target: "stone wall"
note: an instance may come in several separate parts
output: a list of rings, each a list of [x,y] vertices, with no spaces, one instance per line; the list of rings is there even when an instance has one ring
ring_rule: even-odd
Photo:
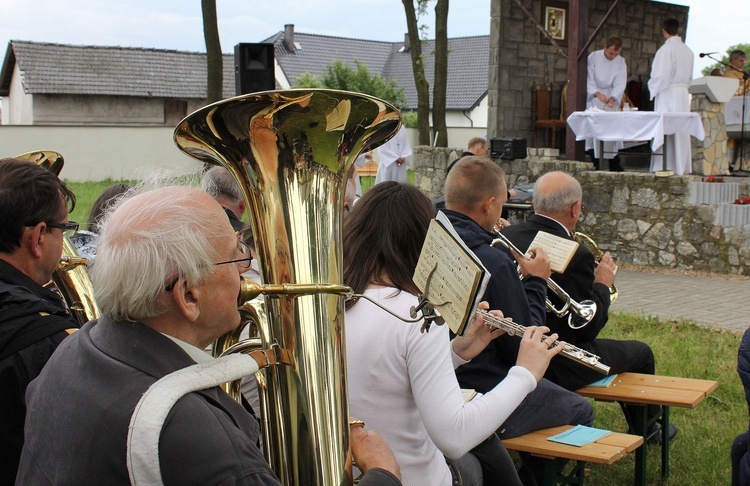
[[[492,0],[490,38],[488,131],[489,137],[512,137],[531,138],[531,82],[552,84],[552,117],[560,115],[560,96],[562,88],[567,79],[567,60],[553,46],[541,43],[539,31],[513,0]],[[638,79],[642,87],[642,103],[635,103],[642,110],[651,108],[646,87],[654,54],[659,46],[664,42],[660,26],[661,20],[671,16],[677,18],[684,27],[687,22],[688,7],[644,0],[622,0],[589,48],[589,53],[602,48],[607,36],[616,35],[623,39],[623,54],[628,66],[628,75]],[[612,0],[590,0],[589,35],[594,31],[612,4]],[[542,0],[524,0],[523,3],[536,18],[542,22]],[[540,129],[538,146],[544,146],[544,134]]]
[[[715,175],[729,175],[729,161],[727,155],[727,144],[728,140],[724,112],[725,104],[711,102],[705,94],[691,94],[691,111],[699,113],[703,123],[705,138],[701,141],[691,137],[692,172],[696,174]]]
[[[738,206],[730,203],[736,194],[747,195],[750,189],[747,183],[727,184],[728,191],[718,191],[719,195],[707,199],[695,195],[718,192],[707,190],[719,185],[702,182],[699,176],[656,177],[653,173],[626,172],[622,173],[592,171],[591,163],[557,160],[557,151],[550,149],[529,149],[531,156],[524,160],[498,161],[508,175],[509,187],[533,182],[544,173],[555,170],[562,170],[571,173],[581,182],[584,193],[584,208],[582,220],[577,229],[593,237],[603,251],[611,251],[618,261],[640,265],[729,274],[750,275],[750,206]],[[417,147],[414,154],[415,183],[432,199],[441,194],[444,183],[445,166],[460,154],[460,150]],[[734,213],[732,219],[725,216],[726,212]]]

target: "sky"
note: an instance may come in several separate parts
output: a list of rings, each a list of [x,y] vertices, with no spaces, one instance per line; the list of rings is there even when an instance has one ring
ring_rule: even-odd
[[[204,53],[200,0],[0,0],[0,43],[3,59],[9,39],[80,45],[102,45],[170,49]],[[223,52],[231,53],[235,44],[242,42],[259,42],[284,29],[284,24],[294,24],[296,32],[397,42],[403,39],[407,28],[402,0],[217,0],[219,30]],[[750,42],[746,21],[737,12],[736,5],[748,0],[672,0],[671,3],[690,6],[690,19],[688,23],[687,44],[696,54],[694,77],[700,76],[700,69],[714,63],[709,59],[696,57],[700,52],[725,51],[731,45]],[[489,35],[490,0],[453,0],[450,4],[448,37]],[[421,22],[432,28],[427,37],[434,38],[434,18],[431,5],[429,15]]]

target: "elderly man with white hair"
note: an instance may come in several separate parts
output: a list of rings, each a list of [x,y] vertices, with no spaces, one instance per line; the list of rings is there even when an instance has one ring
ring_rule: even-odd
[[[29,386],[26,439],[16,484],[84,484],[89,483],[130,484],[125,452],[131,416],[142,395],[161,377],[192,365],[213,360],[202,350],[221,335],[240,325],[237,301],[240,290],[240,275],[251,261],[245,247],[239,242],[221,206],[202,190],[188,187],[170,187],[144,192],[125,201],[108,217],[99,245],[99,253],[93,277],[95,296],[104,316],[88,323],[60,346],[38,379]],[[254,417],[217,386],[188,394],[178,400],[167,416],[159,437],[158,461],[163,484],[280,484],[258,449],[259,427]],[[353,449],[358,463],[375,467],[381,465],[398,475],[398,467],[382,437],[357,427],[352,430]],[[371,469],[366,484],[400,484],[395,476],[384,469]],[[364,441],[371,447],[363,451],[357,447]]]

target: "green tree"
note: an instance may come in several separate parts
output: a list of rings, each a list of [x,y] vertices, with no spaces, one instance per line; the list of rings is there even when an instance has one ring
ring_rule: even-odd
[[[726,50],[726,54],[722,56],[721,61],[728,64],[729,62],[729,55],[732,51],[737,50],[741,50],[750,56],[750,43],[748,44],[739,44],[731,46]],[[703,75],[708,76],[715,69],[720,69],[724,72],[725,66],[718,63],[714,63],[714,64],[705,68],[701,71]]]
[[[382,77],[378,74],[373,75],[366,65],[355,59],[355,68],[340,60],[335,60],[325,68],[325,71],[321,78],[305,73],[295,79],[295,87],[317,88],[321,87],[362,93],[371,95],[389,102],[400,108],[404,106],[406,100],[405,96],[394,80]]]
[[[206,46],[207,70],[207,100],[209,104],[223,99],[223,61],[219,35],[216,8],[216,0],[201,0],[202,15],[203,19],[204,38]]]

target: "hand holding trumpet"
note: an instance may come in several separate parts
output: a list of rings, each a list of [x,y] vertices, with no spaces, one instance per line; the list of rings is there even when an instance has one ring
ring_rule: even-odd
[[[611,256],[610,252],[605,252],[602,257],[598,265],[594,271],[595,283],[601,283],[611,288],[614,284],[617,270],[617,266]]]
[[[552,273],[548,254],[542,247],[535,247],[529,249],[526,256],[518,254],[515,250],[511,249],[511,251],[518,264],[521,269],[523,275],[530,275],[539,277],[545,280],[549,279]]]

